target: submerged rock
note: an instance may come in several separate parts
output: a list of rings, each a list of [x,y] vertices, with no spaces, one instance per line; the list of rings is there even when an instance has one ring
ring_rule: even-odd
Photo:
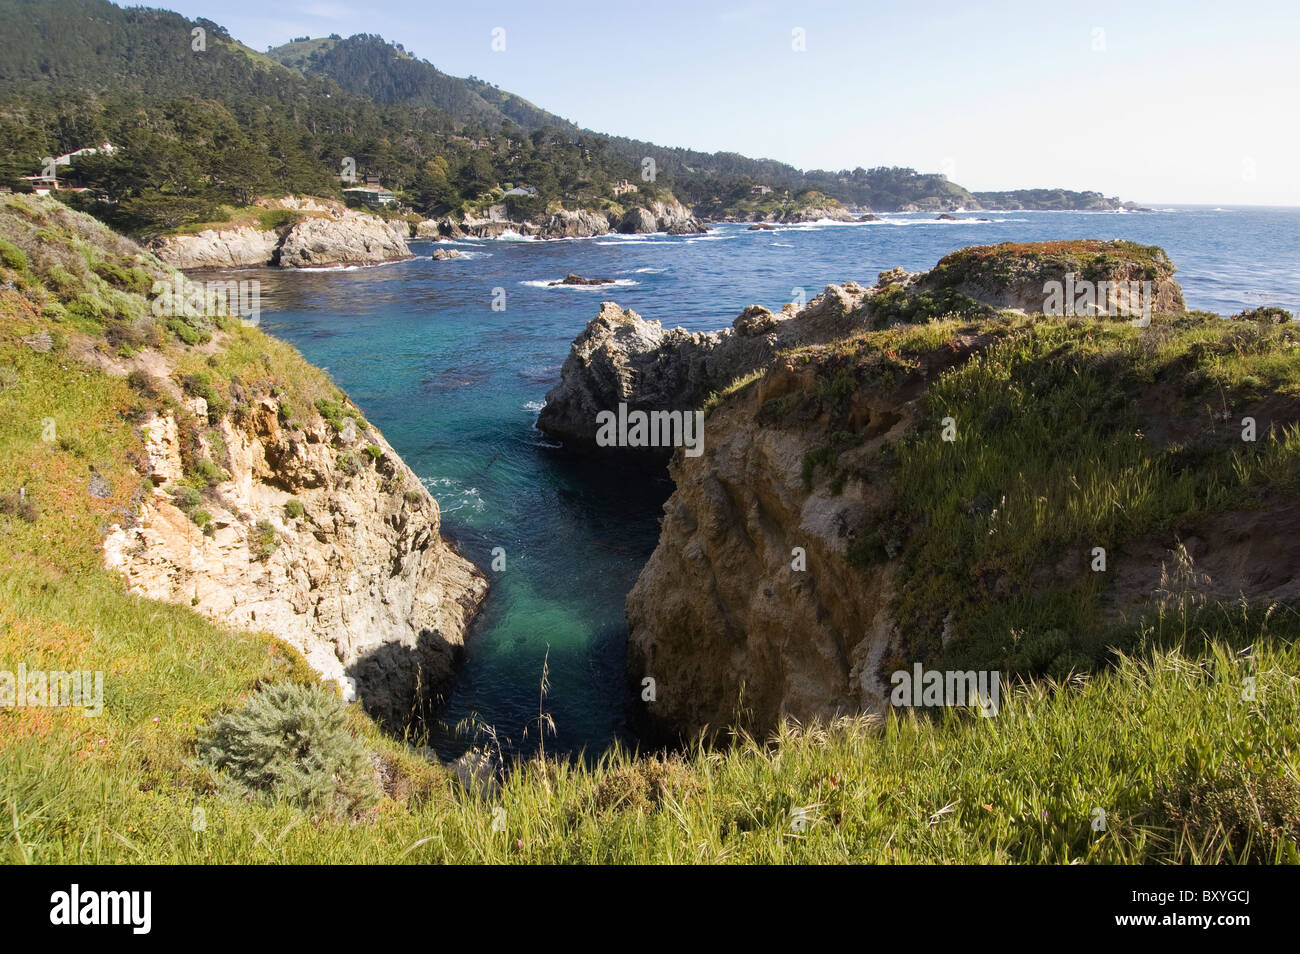
[[[573,273],[569,273],[564,279],[556,281],[549,282],[548,286],[570,285],[589,286],[614,284],[614,279],[596,278],[584,278]]]

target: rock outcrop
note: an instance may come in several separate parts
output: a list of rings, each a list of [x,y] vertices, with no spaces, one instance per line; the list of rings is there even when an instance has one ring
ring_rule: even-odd
[[[618,232],[626,234],[664,232],[671,234],[695,234],[707,231],[707,227],[698,220],[688,208],[675,199],[665,201],[656,200],[643,207],[634,207],[624,214],[618,225]]]
[[[181,508],[185,499],[176,495],[183,479],[180,440],[174,415],[157,416],[143,424],[154,488],[130,527],[115,527],[104,543],[106,565],[123,573],[131,590],[151,598],[192,605],[200,612],[230,625],[271,632],[297,648],[315,670],[357,692],[368,712],[395,728],[434,703],[448,688],[463,649],[467,627],[488,587],[482,574],[441,538],[439,506],[382,436],[374,428],[353,426],[336,435],[327,423],[286,427],[281,402],[264,396],[237,419],[221,419],[228,477],[215,486],[202,504],[211,517],[206,533]]]
[[[585,210],[572,211],[562,210],[552,214],[539,233],[542,238],[552,239],[557,238],[592,237],[607,234],[611,231],[611,225],[608,217],[602,213]]]
[[[405,239],[380,218],[345,208],[332,216],[314,216],[303,219],[292,226],[279,249],[277,264],[286,268],[305,268],[344,265],[365,265],[404,260],[412,257]]]
[[[1020,649],[973,643],[968,621],[978,607],[1035,593],[1072,593],[1089,571],[1087,547],[1077,544],[1047,558],[1035,551],[1018,579],[990,551],[967,566],[932,542],[935,566],[914,562],[920,535],[951,533],[950,521],[987,521],[1006,505],[1004,484],[963,498],[937,531],[936,500],[910,497],[916,477],[900,477],[899,460],[920,440],[936,441],[940,410],[926,402],[933,387],[1003,340],[1011,323],[1025,336],[1041,324],[1042,281],[1062,278],[1067,270],[1114,280],[1149,275],[1162,327],[1134,333],[1165,341],[1183,302],[1164,252],[1120,243],[1046,243],[1032,247],[988,247],[953,254],[928,273],[884,272],[873,287],[831,286],[804,309],[776,314],[752,305],[724,333],[670,333],[608,303],[576,343],[561,386],[548,396],[546,420],[558,437],[577,430],[615,401],[658,407],[698,406],[706,390],[723,390],[705,418],[702,455],[673,454],[669,468],[676,490],[665,505],[659,544],[627,598],[629,683],[640,691],[652,679],[655,691],[638,712],[652,738],[682,739],[739,725],[762,736],[788,717],[805,721],[886,709],[892,672],[954,652],[1009,671],[1067,672],[1091,658],[1065,633],[1036,634]],[[1137,619],[1177,554],[1178,534],[1166,531],[1115,546],[1115,587],[1090,619]],[[1214,521],[1199,518],[1185,527],[1206,566],[1226,577],[1205,592],[1300,600],[1300,574],[1260,575],[1241,557],[1243,540],[1223,529],[1212,546]],[[1228,427],[1207,423],[1183,383],[1168,396],[1147,395],[1153,405],[1184,424],[1138,420],[1135,427],[1178,455],[1186,442],[1241,442]],[[1078,342],[1079,354],[1063,359],[1051,348],[1008,352],[1027,364],[1025,380],[1042,381],[1057,363],[1088,361],[1088,324],[1058,321]],[[1017,422],[1010,405],[959,417],[977,447],[1003,429],[1045,426],[1039,408]],[[1258,408],[1242,408],[1278,428],[1300,421],[1300,403],[1256,398]],[[903,600],[907,592],[939,572],[952,579],[920,608]],[[919,322],[949,319],[942,342],[911,336],[904,313]],[[724,389],[708,376],[710,367],[757,375]],[[1135,430],[1112,415],[1095,417],[1098,429]],[[1069,454],[1021,440],[1013,452]],[[988,392],[967,402],[999,401],[999,385]],[[1288,503],[1273,519],[1300,519]],[[1070,407],[1096,391],[1083,385]],[[1153,353],[1139,343],[1128,360]],[[1039,282],[1036,300],[1025,291],[1030,280]]]
[[[406,240],[410,230],[404,221],[391,224],[376,216],[348,208],[334,200],[288,197],[258,201],[258,207],[294,213],[294,220],[274,230],[250,226],[205,230],[194,235],[164,236],[153,243],[152,249],[166,264],[185,269],[279,266],[290,268],[375,264],[412,258]]]
[[[257,267],[268,265],[273,261],[282,238],[274,231],[245,226],[236,228],[204,230],[194,235],[178,235],[163,237],[156,241],[153,248],[158,257],[177,268],[187,269]]]
[[[1081,241],[971,247],[944,257],[932,271],[911,274],[900,268],[881,273],[870,288],[851,282],[829,286],[800,310],[791,303],[775,314],[758,305],[747,307],[729,329],[713,332],[665,331],[661,324],[607,301],[575,341],[561,369],[561,380],[548,394],[536,426],[553,438],[578,451],[594,449],[598,413],[626,403],[629,409],[649,411],[695,409],[735,379],[762,369],[781,352],[796,347],[829,342],[861,330],[930,320],[948,315],[983,316],[999,310],[1041,314],[1052,301],[1043,286],[1055,280],[1064,289],[1109,281],[1119,289],[1111,301],[1109,318],[1140,321],[1147,294],[1140,282],[1149,280],[1151,309],[1156,314],[1178,314],[1184,311],[1181,289],[1173,278],[1174,267],[1162,249],[1123,242]],[[666,454],[610,448],[602,452],[662,459]]]

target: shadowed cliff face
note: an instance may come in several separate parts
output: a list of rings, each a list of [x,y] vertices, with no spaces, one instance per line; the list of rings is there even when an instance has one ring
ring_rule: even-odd
[[[1300,575],[1285,558],[1296,522],[1293,489],[1300,474],[1299,330],[1263,312],[1234,320],[1182,311],[1181,295],[1165,271],[1151,281],[1172,313],[1156,312],[1149,326],[1106,317],[1028,315],[978,306],[971,316],[892,325],[786,351],[721,395],[707,415],[703,456],[673,455],[669,470],[677,488],[666,505],[659,544],[628,597],[628,675],[643,728],[656,738],[721,737],[734,725],[763,736],[788,717],[803,721],[887,708],[894,673],[914,667],[1063,678],[1108,664],[1115,649],[1208,638],[1231,612],[1264,615],[1272,602],[1300,605]],[[886,272],[866,304],[897,284],[918,297],[937,286]],[[1024,282],[1016,271],[1003,292],[1022,301]]]
[[[411,714],[427,711],[450,686],[468,625],[488,586],[480,573],[441,539],[439,507],[375,428],[354,425],[337,434],[325,422],[295,429],[283,426],[283,404],[268,395],[242,413],[219,421],[228,477],[210,489],[203,505],[210,518],[206,533],[180,507],[185,499],[176,495],[183,472],[176,422],[170,414],[143,422],[155,490],[143,501],[133,526],[112,530],[104,544],[106,564],[123,573],[132,590],[152,598],[192,604],[198,611],[232,625],[270,631],[302,652],[314,669],[360,696],[367,711],[392,728],[400,727]]]

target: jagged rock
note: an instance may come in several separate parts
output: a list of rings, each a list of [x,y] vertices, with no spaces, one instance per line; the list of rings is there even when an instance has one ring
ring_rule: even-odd
[[[405,240],[378,217],[345,209],[335,218],[322,216],[305,218],[294,224],[280,246],[278,263],[285,268],[303,268],[347,264],[373,264],[410,258],[411,254]]]
[[[775,230],[775,226],[767,223],[755,223],[757,224],[750,225],[747,230],[752,231],[757,231],[761,230],[766,231],[771,231]]]
[[[208,229],[193,235],[176,235],[159,238],[152,244],[152,250],[165,262],[178,268],[187,269],[245,267],[257,267],[271,264],[282,237],[277,232],[248,226],[228,229]]]
[[[564,279],[556,281],[549,282],[548,286],[570,285],[587,286],[605,285],[614,283],[614,279],[594,278],[584,278],[573,273],[569,273]]]
[[[750,305],[733,321],[733,328],[738,334],[748,337],[767,334],[775,330],[777,322],[770,310],[760,305]]]
[[[439,506],[378,432],[369,428],[364,439],[381,450],[377,461],[349,475],[339,467],[326,423],[291,431],[281,424],[279,403],[266,396],[237,419],[224,417],[219,426],[228,451],[228,476],[205,503],[215,531],[208,537],[178,508],[168,491],[184,478],[176,420],[170,413],[143,422],[149,471],[156,488],[141,505],[132,526],[111,528],[103,547],[106,565],[121,572],[133,593],[189,606],[226,625],[269,631],[297,648],[322,676],[355,686],[368,712],[397,728],[416,710],[432,705],[449,688],[469,624],[488,587],[483,575],[441,538]],[[274,529],[275,549],[265,558],[258,557],[258,524],[264,520]],[[303,504],[305,516],[288,520],[284,505],[292,498]]]
[[[544,238],[589,237],[607,234],[611,231],[609,219],[601,213],[584,210],[573,211],[563,210],[552,214],[539,234]]]
[[[436,249],[432,254],[431,258],[434,260],[449,260],[462,259],[466,257],[463,252],[457,249]]]
[[[790,312],[775,315],[760,306],[752,306],[736,320],[739,327],[710,333],[691,333],[679,328],[665,332],[658,321],[647,321],[634,311],[621,309],[615,302],[602,302],[601,312],[575,341],[561,369],[561,381],[548,394],[536,426],[550,436],[576,449],[593,449],[597,430],[596,415],[603,410],[616,411],[619,403],[627,403],[630,410],[690,410],[699,408],[711,393],[727,386],[730,382],[770,361],[779,350],[803,341],[841,335],[854,325],[855,301],[860,302],[866,293],[855,285],[830,287],[800,314],[807,322],[794,321]],[[662,458],[667,452],[618,449],[609,451],[650,460]]]
[[[788,224],[805,223],[828,220],[846,222],[857,221],[856,217],[841,205],[837,204],[797,209],[791,209],[780,212],[773,216],[775,221]]]
[[[661,201],[657,200],[652,202],[646,207],[638,207],[628,210],[619,222],[618,231],[625,234],[663,232],[671,234],[693,234],[705,232],[707,228],[691,213],[689,209],[676,200]]]

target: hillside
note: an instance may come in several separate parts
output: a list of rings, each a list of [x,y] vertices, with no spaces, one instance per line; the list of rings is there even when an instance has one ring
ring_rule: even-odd
[[[124,576],[132,592],[188,607],[224,625],[270,631],[297,650],[318,673],[360,695],[370,713],[396,727],[431,710],[450,683],[472,615],[487,589],[483,576],[440,536],[440,508],[383,437],[323,374],[240,316],[257,315],[257,289],[224,282],[195,285],[129,241],[49,198],[0,198],[0,300],[3,304],[6,466],[2,494],[16,516],[4,532],[7,556],[32,572],[76,576],[76,585],[102,585],[101,564]]]
[[[511,123],[529,133],[547,126],[576,133],[575,125],[485,81],[450,76],[377,36],[359,35],[345,39],[334,37],[294,41],[268,51],[267,56],[300,72],[328,78],[349,92],[383,105],[403,104],[440,110],[460,122],[495,131],[504,123]]]
[[[374,175],[421,216],[479,215],[517,185],[536,190],[512,215],[539,219],[559,211],[602,210],[616,204],[620,215],[639,203],[678,198],[706,218],[747,217],[756,188],[772,189],[765,214],[784,215],[812,190],[849,207],[882,211],[979,208],[980,199],[941,176],[894,168],[801,171],[782,163],[723,152],[710,154],[584,131],[515,95],[479,80],[451,77],[374,36],[295,41],[267,55],[250,50],[213,22],[146,8],[120,8],[104,0],[0,0],[0,183],[23,191],[42,159],[110,141],[117,152],[81,157],[60,173],[86,185],[91,193],[69,199],[119,229],[144,238],[230,217],[260,195],[301,194],[341,199],[340,175],[354,162],[357,176]],[[1055,191],[1040,200],[1053,205],[1077,201],[1089,208],[1116,208],[1119,204],[1102,196]],[[1038,207],[1036,193],[1013,193],[992,199],[996,207]],[[653,183],[640,178],[646,157],[657,163]],[[636,190],[626,198],[615,189],[625,179]]]

